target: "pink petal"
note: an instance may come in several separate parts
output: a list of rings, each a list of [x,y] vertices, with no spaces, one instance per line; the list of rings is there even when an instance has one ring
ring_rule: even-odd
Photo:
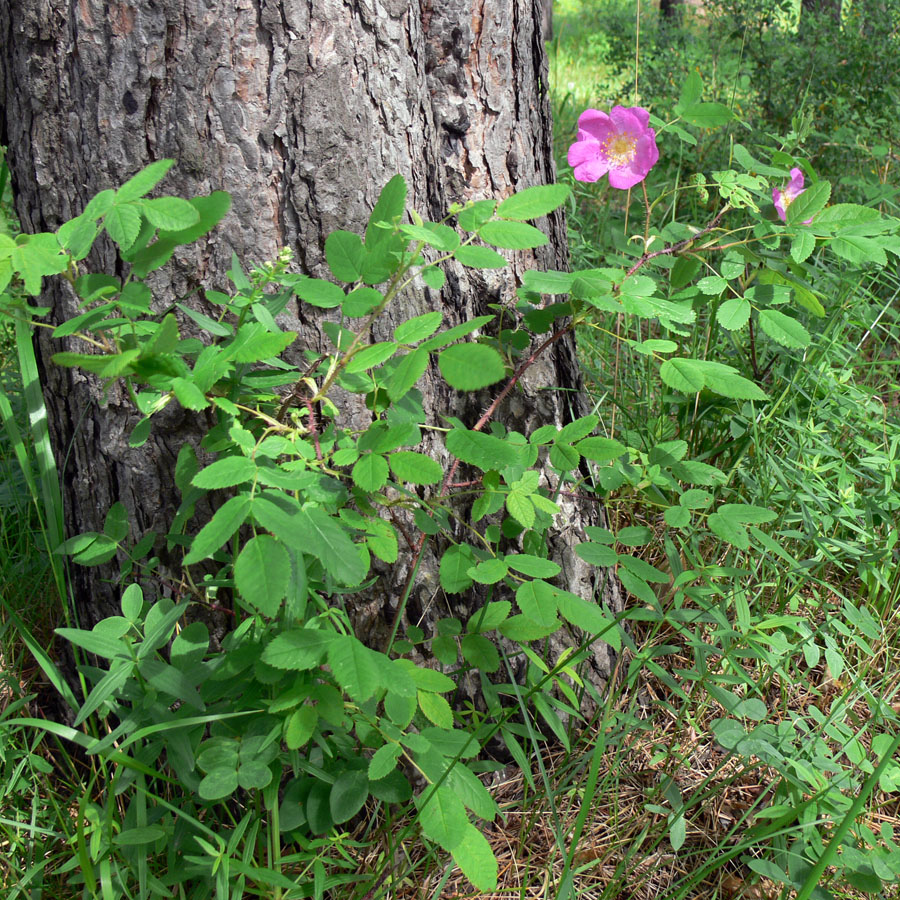
[[[631,107],[629,110],[639,122],[644,130],[649,128],[649,111],[642,107]]]
[[[786,222],[786,208],[784,204],[784,196],[781,190],[777,188],[773,188],[772,195],[775,208],[778,215],[781,220]]]
[[[639,183],[645,178],[647,173],[636,169],[633,163],[627,166],[619,167],[610,170],[609,175],[609,182],[612,187],[624,190],[630,188]]]
[[[647,133],[643,134],[639,137],[635,147],[635,153],[633,163],[634,167],[643,171],[645,176],[659,159],[659,151],[655,139],[655,134],[653,129],[648,129]]]
[[[586,140],[578,140],[570,146],[567,156],[568,162],[573,168],[600,157],[601,155],[601,146],[595,140],[590,139]]]
[[[637,107],[633,108],[626,108],[619,106],[614,106],[610,113],[610,117],[618,132],[631,134],[636,137],[646,130],[647,122],[642,120],[640,116],[635,114],[634,110],[642,108]]]
[[[586,109],[578,119],[579,140],[592,139],[602,143],[614,129],[608,115],[604,112],[593,109]]]
[[[574,167],[574,175],[576,180],[584,182],[596,182],[606,174],[609,169],[608,163],[604,158],[596,157]]]

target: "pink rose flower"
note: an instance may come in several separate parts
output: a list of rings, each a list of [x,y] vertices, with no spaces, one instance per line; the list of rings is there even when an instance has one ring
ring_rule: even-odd
[[[772,195],[774,204],[779,217],[784,222],[786,222],[786,214],[788,206],[801,194],[804,192],[804,175],[800,168],[795,167],[790,170],[791,179],[787,186],[782,190],[773,187]],[[810,224],[813,219],[808,219],[802,224]]]
[[[619,189],[628,189],[642,181],[659,158],[654,129],[649,126],[649,112],[643,108],[614,106],[609,114],[589,108],[578,119],[578,137],[568,150],[568,162],[573,167],[576,180],[586,182],[595,182],[608,172],[610,186]]]

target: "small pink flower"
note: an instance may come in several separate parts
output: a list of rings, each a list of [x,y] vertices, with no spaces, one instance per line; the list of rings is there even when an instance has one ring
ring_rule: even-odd
[[[775,207],[779,217],[782,221],[786,222],[786,213],[789,206],[798,196],[804,192],[804,176],[800,168],[795,167],[790,170],[791,179],[787,186],[782,190],[777,188],[773,188],[772,194]],[[810,224],[813,219],[808,219],[802,224]]]
[[[649,112],[643,108],[614,106],[609,114],[589,108],[578,119],[578,137],[568,150],[568,162],[573,167],[576,180],[586,182],[595,182],[608,172],[610,186],[619,189],[628,189],[642,181],[659,158],[654,129],[649,126]]]

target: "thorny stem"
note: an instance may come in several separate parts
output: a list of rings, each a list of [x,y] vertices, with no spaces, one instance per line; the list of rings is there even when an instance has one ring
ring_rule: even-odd
[[[481,431],[494,415],[502,402],[512,390],[524,374],[543,353],[573,329],[575,323],[570,320],[567,324],[560,327],[535,350],[516,370],[507,383],[478,421],[473,427],[472,431]],[[390,634],[386,646],[385,652],[389,652],[393,644],[412,586],[413,581],[419,568],[427,539],[427,535],[423,531],[417,541],[414,559],[410,567],[398,607],[393,619]],[[459,460],[455,459],[441,484],[439,498],[445,497],[453,482],[454,477],[459,465]]]
[[[646,180],[642,180],[641,184],[646,212],[644,234],[644,248],[646,249],[649,236],[650,223],[652,207],[649,200],[646,187]]]
[[[627,271],[626,277],[630,276],[649,261],[660,256],[677,254],[694,242],[717,227],[721,219],[730,208],[727,204],[720,211],[711,222],[696,234],[690,237],[662,249],[648,253],[644,253],[640,259]]]

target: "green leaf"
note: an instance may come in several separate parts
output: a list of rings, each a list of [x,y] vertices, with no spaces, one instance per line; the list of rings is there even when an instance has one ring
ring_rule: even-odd
[[[528,290],[537,293],[552,295],[565,294],[571,291],[576,275],[575,273],[552,271],[526,270],[522,275],[522,284]]]
[[[191,381],[182,377],[176,377],[172,382],[172,389],[180,404],[186,409],[194,411],[202,410],[210,405],[203,392]]]
[[[817,216],[813,225],[813,229],[817,234],[822,230],[826,231],[868,225],[878,221],[881,217],[877,209],[855,204],[843,203],[834,205],[824,210]]]
[[[246,323],[240,329],[233,342],[225,348],[225,358],[230,359],[237,363],[251,363],[277,357],[297,336],[296,332],[273,333],[266,331],[260,323]]]
[[[444,378],[451,387],[461,391],[475,391],[500,381],[505,375],[504,361],[497,351],[485,345],[476,343],[462,343],[453,345],[442,351],[439,357],[439,368]]]
[[[400,229],[404,235],[418,242],[422,242],[442,252],[453,252],[460,244],[460,238],[457,232],[448,226],[431,222],[427,222],[420,225],[402,225]]]
[[[368,315],[384,302],[384,295],[374,288],[361,286],[356,288],[347,295],[343,303],[342,310],[345,315],[351,318],[360,318]]]
[[[588,542],[575,545],[575,554],[586,562],[592,565],[603,567],[609,567],[615,565],[618,561],[618,554],[610,547],[598,543]]]
[[[429,355],[427,351],[421,347],[400,357],[387,380],[385,388],[391,401],[397,401],[408,393],[423,375],[428,365]]]
[[[379,748],[372,757],[369,763],[368,770],[368,778],[374,781],[385,777],[396,769],[397,761],[404,750],[401,745],[397,743],[388,743]]]
[[[485,315],[461,323],[435,335],[420,345],[420,350],[434,350],[452,343],[476,330],[494,319],[495,315]]]
[[[479,563],[470,569],[468,573],[473,580],[481,584],[495,584],[504,578],[508,572],[508,568],[506,564],[502,559],[494,558],[490,558]]]
[[[261,658],[268,665],[281,669],[301,671],[314,668],[321,664],[331,643],[337,638],[333,632],[314,630],[310,628],[300,628],[278,634],[265,648]]]
[[[418,704],[424,716],[440,728],[450,729],[453,725],[453,714],[449,703],[438,694],[421,690],[418,693]]]
[[[465,429],[453,429],[446,437],[446,449],[463,462],[477,467],[485,471],[493,469],[499,470],[509,466],[516,465],[519,461],[519,453],[513,445],[494,436]]]
[[[300,510],[297,517],[300,528],[298,536],[301,550],[317,557],[336,580],[345,585],[352,586],[358,585],[366,575],[367,567],[363,562],[358,550],[338,521],[319,508],[311,507]]]
[[[117,192],[111,189],[107,189],[98,193],[89,201],[82,214],[82,216],[96,220],[102,217],[115,204]]]
[[[117,205],[140,199],[152,190],[165,176],[174,164],[174,159],[163,159],[151,163],[124,183],[115,193],[114,198]],[[101,206],[97,209],[91,209],[91,205],[102,195],[98,195],[88,205],[92,215],[101,216],[106,210]],[[103,191],[103,195],[112,194],[112,192]]]
[[[480,634],[467,634],[461,638],[461,651],[464,659],[473,666],[486,673],[496,672],[500,666],[500,658],[496,647],[491,641]]]
[[[744,297],[732,297],[721,304],[717,312],[717,320],[721,326],[731,331],[737,330],[743,327],[749,319],[751,310],[750,304]]]
[[[8,256],[12,266],[20,275],[29,294],[36,295],[40,292],[42,277],[61,273],[67,269],[70,257],[62,252],[56,235],[48,233],[40,233],[32,235],[19,235],[14,242],[4,235],[0,235],[6,242],[6,250],[0,257]],[[4,245],[0,244],[0,251]]]
[[[335,678],[341,686],[356,703],[364,702],[380,689],[386,686],[383,682],[381,670],[374,658],[374,652],[361,643],[358,639],[350,635],[336,635],[328,647],[328,662]]]
[[[398,326],[394,332],[394,337],[397,342],[403,344],[411,344],[425,339],[435,332],[442,322],[443,312],[435,311],[412,318]]]
[[[707,525],[715,535],[726,542],[744,550],[748,550],[750,545],[749,537],[746,530],[739,522],[715,512],[707,518]]]
[[[399,481],[420,485],[437,484],[443,479],[443,469],[437,461],[423,454],[411,451],[398,451],[389,456],[390,467],[395,477]]]
[[[826,181],[818,181],[807,188],[788,205],[786,212],[786,225],[793,225],[800,224],[813,217],[824,209],[831,195],[831,184]]]
[[[346,371],[351,374],[362,372],[377,366],[393,355],[398,346],[395,342],[382,342],[363,347],[355,353],[346,366]]]
[[[511,604],[508,600],[491,602],[472,614],[466,625],[466,630],[470,633],[484,633],[494,629],[510,615]],[[456,623],[458,620],[444,620]]]
[[[505,504],[510,516],[524,528],[529,529],[533,527],[536,518],[535,509],[530,497],[530,495],[518,490],[512,490],[506,497]]]
[[[758,400],[762,401],[768,399],[768,395],[754,382],[734,372],[719,371],[713,376],[707,379],[708,389],[722,396],[732,399]]]
[[[522,222],[504,221],[491,221],[484,224],[479,230],[479,235],[485,242],[500,248],[517,250],[534,248],[545,245],[549,242],[546,235],[534,227]]]
[[[87,255],[98,233],[98,227],[95,219],[82,215],[66,222],[57,230],[57,236],[60,246],[69,251],[73,259],[80,260]]]
[[[711,296],[718,295],[728,288],[728,283],[726,279],[718,275],[711,275],[700,279],[697,283],[697,286],[702,293]]]
[[[192,243],[212,230],[225,216],[231,208],[231,197],[229,193],[224,191],[215,191],[207,196],[200,196],[189,199],[188,203],[196,210],[198,217],[196,223],[186,228],[172,231],[168,230],[161,231],[159,235],[159,243],[171,244],[175,246]],[[139,257],[135,257],[133,262],[137,263]]]
[[[791,255],[795,262],[800,263],[809,257],[815,248],[815,237],[810,231],[802,230],[795,235],[792,241],[790,251]]]
[[[481,892],[495,892],[498,884],[498,863],[487,840],[473,824],[467,823],[462,839],[451,851],[454,860],[468,880]]]
[[[346,296],[342,288],[328,281],[303,276],[294,283],[294,291],[304,302],[319,308],[336,308],[344,302]]]
[[[336,279],[349,283],[353,283],[359,280],[362,274],[362,266],[366,251],[359,236],[347,231],[340,230],[332,232],[326,239],[325,246],[326,261],[332,273]]]
[[[867,263],[875,263],[882,266],[886,265],[887,261],[885,252],[881,245],[871,238],[862,236],[841,234],[829,243],[829,248],[836,254],[856,265],[861,265]]]
[[[234,793],[238,788],[238,776],[236,768],[222,767],[213,769],[200,782],[198,792],[201,798],[212,801],[223,799]]]
[[[287,593],[291,570],[290,556],[284,545],[270,535],[257,535],[245,544],[239,555],[234,568],[235,583],[242,596],[253,607],[267,617],[274,618],[280,609],[281,602]]]
[[[211,519],[194,538],[189,552],[184,559],[184,565],[192,565],[210,556],[229,540],[246,519],[251,507],[251,498],[247,495],[242,494],[227,500],[215,513]]]
[[[714,102],[697,102],[687,105],[681,112],[682,118],[690,124],[704,128],[715,128],[728,123],[734,118],[733,112],[727,107],[720,103]]]
[[[124,251],[128,250],[134,243],[140,230],[141,224],[141,217],[137,207],[130,204],[113,206],[104,217],[104,226],[113,241]]]
[[[200,215],[197,209],[187,200],[177,197],[161,197],[142,201],[140,209],[145,218],[154,226],[165,231],[181,231],[199,223]]]
[[[389,472],[387,460],[382,456],[373,453],[369,453],[362,456],[353,467],[351,475],[355,484],[364,490],[372,492],[380,490],[387,482]]]
[[[436,266],[431,266],[424,269],[420,272],[423,282],[433,290],[438,291],[442,289],[446,282],[446,276],[443,270]]]
[[[253,460],[243,456],[229,456],[217,460],[196,474],[191,482],[194,486],[209,490],[235,486],[252,480],[256,477],[257,467]]]
[[[462,843],[467,835],[467,829],[471,827],[463,804],[454,791],[445,785],[425,791],[416,800],[416,804],[419,809],[419,821],[425,836],[447,850],[451,851]]]
[[[669,839],[673,850],[677,853],[685,843],[686,837],[686,822],[683,814],[679,814],[670,820],[669,825]]]
[[[563,184],[551,184],[531,187],[521,191],[502,201],[496,209],[496,215],[501,218],[517,220],[530,220],[549,214],[565,203],[571,192],[570,186]]]
[[[127,508],[120,502],[116,502],[108,511],[104,523],[104,532],[112,541],[121,542],[128,536],[129,529]]]
[[[628,526],[618,530],[616,534],[616,540],[625,546],[634,547],[644,546],[651,543],[653,539],[653,534],[649,527],[643,526]]]
[[[391,178],[382,190],[370,216],[365,233],[365,245],[368,251],[389,240],[391,236],[390,230],[377,227],[379,222],[392,223],[401,216],[405,211],[407,188],[404,178],[398,174]]]
[[[545,581],[536,580],[521,584],[516,592],[516,600],[520,610],[527,618],[543,627],[549,627],[557,621],[557,591]]]
[[[399,552],[398,538],[395,529],[387,522],[380,519],[369,519],[368,523],[365,542],[369,549],[378,559],[390,564],[396,562]]]
[[[664,383],[673,388],[685,393],[695,393],[701,391],[705,384],[705,377],[701,369],[696,366],[696,361],[684,358],[672,358],[663,362],[660,368],[660,376]]]
[[[589,635],[596,636],[611,646],[617,651],[621,649],[621,638],[618,626],[615,621],[605,616],[598,605],[569,592],[563,591],[558,594],[557,600],[560,615],[569,622]]]
[[[561,567],[551,560],[527,554],[514,554],[504,557],[509,568],[531,577],[540,578],[553,578],[561,571]]]
[[[584,457],[598,463],[608,462],[619,458],[627,452],[627,448],[617,440],[595,436],[586,438],[575,444],[575,449]]]
[[[724,504],[718,508],[717,513],[733,521],[745,524],[762,524],[777,519],[777,513],[766,508],[748,504]]]
[[[475,231],[483,224],[489,220],[494,214],[497,202],[493,200],[482,200],[473,202],[459,213],[457,221],[460,227],[467,231]]]
[[[267,786],[271,781],[273,776],[271,768],[266,764],[259,761],[251,760],[246,762],[242,762],[238,769],[238,780],[239,786],[245,790],[258,790]]]
[[[365,803],[368,797],[368,776],[364,770],[348,770],[341,774],[332,786],[329,798],[331,817],[335,824],[340,824],[349,820],[358,813]]]
[[[452,545],[446,550],[441,558],[439,569],[440,584],[444,591],[451,594],[460,593],[465,590],[473,584],[473,580],[467,573],[475,561],[472,549],[467,543],[466,544]]]
[[[485,269],[496,269],[503,268],[508,265],[508,261],[501,255],[494,250],[487,247],[475,245],[465,245],[455,249],[454,258],[464,265],[472,268]]]
[[[667,525],[674,528],[685,528],[689,526],[691,521],[691,516],[688,508],[680,507],[670,507],[664,510],[664,520]]]
[[[79,629],[62,627],[54,630],[60,637],[98,656],[109,659],[122,658],[126,659],[130,657],[129,646],[124,640],[117,640],[100,633]]]
[[[764,332],[776,342],[788,348],[802,349],[808,346],[811,341],[810,335],[802,324],[795,319],[777,310],[766,309],[759,312],[759,323]]]
[[[563,625],[557,617],[546,624],[541,624],[534,621],[527,616],[523,614],[512,616],[498,626],[498,631],[510,640],[520,643],[527,643],[544,638],[558,630]]]
[[[696,69],[692,69],[688,75],[683,85],[680,93],[678,102],[675,108],[676,113],[680,114],[682,110],[696,104],[700,99],[702,95],[702,81],[700,76]]]
[[[556,442],[561,443],[570,443],[585,438],[593,432],[597,425],[599,420],[596,415],[593,414],[581,417],[565,425],[559,432],[556,437]]]

